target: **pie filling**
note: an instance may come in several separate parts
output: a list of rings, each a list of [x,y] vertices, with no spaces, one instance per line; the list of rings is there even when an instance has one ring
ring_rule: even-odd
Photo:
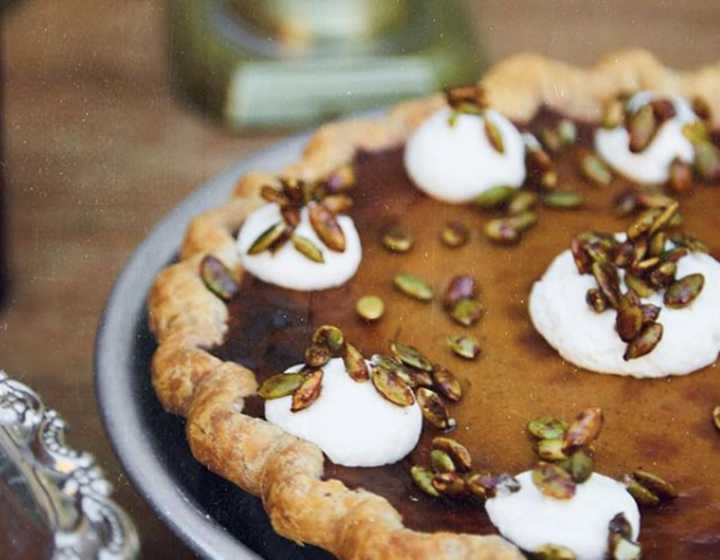
[[[268,284],[248,274],[229,304],[230,316],[226,341],[211,351],[221,359],[236,361],[254,370],[260,382],[301,362],[314,330],[322,324],[338,325],[350,342],[366,356],[386,352],[393,339],[419,348],[428,358],[451,369],[463,383],[464,399],[450,407],[458,427],[449,435],[470,449],[474,469],[519,474],[536,462],[526,431],[527,421],[544,415],[572,419],[579,410],[596,406],[605,412],[605,429],[596,446],[595,471],[615,478],[640,467],[658,473],[681,489],[681,498],[643,513],[641,538],[644,553],[651,558],[707,558],[720,554],[720,469],[715,468],[720,451],[720,438],[709,417],[714,406],[720,403],[720,387],[713,364],[689,376],[652,380],[592,375],[564,361],[533,327],[527,310],[530,290],[556,256],[566,250],[572,237],[590,229],[609,232],[624,231],[629,220],[613,211],[613,198],[633,184],[618,176],[606,187],[594,185],[579,174],[576,151],[592,146],[595,127],[578,122],[578,143],[557,159],[558,186],[582,192],[586,202],[578,209],[541,208],[537,225],[515,246],[492,245],[481,232],[489,217],[472,205],[448,205],[420,193],[406,173],[400,147],[374,153],[357,153],[354,164],[357,182],[352,194],[354,205],[350,212],[363,247],[362,263],[352,280],[336,288],[314,292],[298,292]],[[442,432],[426,423],[417,447],[401,461],[378,468],[348,468],[326,460],[324,477],[339,479],[352,488],[362,487],[388,499],[399,510],[407,527],[428,532],[444,530],[482,534],[496,532],[481,505],[470,501],[433,499],[417,489],[408,473],[413,465],[428,465],[432,439]],[[708,242],[711,255],[719,256],[717,195],[711,186],[697,185],[692,195],[682,198],[683,229]],[[451,277],[471,275],[477,282],[484,315],[478,323],[467,328],[450,319],[439,300]],[[416,274],[435,288],[435,300],[426,303],[405,296],[392,283],[398,273]],[[480,341],[481,353],[474,361],[458,357],[447,348],[448,335],[472,334]],[[415,241],[411,250],[402,254],[388,252],[379,241],[392,225],[413,233]],[[472,232],[468,243],[451,250],[439,240],[445,222],[461,222]],[[355,302],[369,294],[381,297],[386,313],[377,321],[364,321],[355,312]],[[559,120],[559,115],[543,110],[527,128],[535,132]],[[262,398],[248,398],[245,413],[264,416]],[[382,438],[382,425],[367,427]]]

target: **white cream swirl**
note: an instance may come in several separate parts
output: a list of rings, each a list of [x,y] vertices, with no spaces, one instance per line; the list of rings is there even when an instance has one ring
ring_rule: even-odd
[[[682,132],[683,125],[698,120],[685,98],[644,91],[635,94],[628,102],[628,111],[634,111],[656,98],[671,99],[677,115],[662,124],[648,147],[638,153],[631,152],[629,146],[629,134],[625,126],[619,126],[613,129],[598,128],[595,135],[595,147],[600,156],[616,171],[626,177],[639,183],[655,184],[667,181],[669,174],[669,167],[673,160],[677,158],[686,163],[691,163],[694,155],[693,146]]]
[[[449,122],[452,111],[449,107],[436,112],[418,127],[406,143],[404,161],[407,172],[418,188],[434,198],[453,203],[468,202],[490,188],[501,185],[520,187],[525,179],[525,147],[520,133],[512,123],[498,112],[489,109],[484,112],[484,116],[459,113],[453,126]],[[496,126],[503,140],[504,153],[498,152],[490,143],[484,131],[484,122],[486,118]]]
[[[634,540],[638,537],[640,526],[640,515],[636,503],[622,484],[609,477],[595,473],[585,482],[577,485],[574,497],[568,500],[560,500],[543,495],[532,481],[532,471],[526,471],[516,477],[522,486],[518,492],[504,494],[487,500],[485,507],[491,521],[502,535],[523,549],[532,552],[547,544],[565,546],[574,552],[578,560],[602,560],[606,558],[609,523],[616,514],[623,513],[633,529],[632,535]]]
[[[534,284],[530,295],[529,308],[531,319],[537,331],[568,361],[580,367],[596,372],[631,376],[639,378],[655,378],[673,375],[685,375],[711,364],[716,360],[720,349],[720,322],[716,313],[720,306],[720,264],[712,256],[702,253],[691,253],[678,261],[676,279],[694,273],[703,273],[705,280],[703,290],[696,299],[685,308],[674,309],[664,306],[662,295],[658,293],[642,301],[659,306],[661,310],[658,320],[663,326],[663,337],[651,353],[625,362],[623,358],[626,346],[615,330],[616,312],[595,313],[586,302],[586,291],[597,286],[593,275],[579,275],[570,250],[566,250],[556,257],[541,279]]]
[[[359,236],[352,219],[343,215],[336,217],[346,239],[346,247],[344,252],[338,252],[328,249],[320,240],[310,225],[307,208],[302,209],[300,222],[294,232],[309,239],[323,252],[324,263],[311,261],[295,249],[292,243],[288,242],[275,253],[267,251],[254,255],[247,254],[248,249],[262,232],[282,219],[279,206],[273,202],[261,207],[248,216],[238,234],[237,245],[242,265],[249,273],[266,282],[285,288],[303,291],[320,290],[340,286],[354,276],[362,259],[362,250]]]
[[[407,407],[401,407],[389,402],[378,393],[371,381],[357,383],[347,373],[342,359],[334,358],[323,369],[323,378],[320,396],[310,407],[297,412],[290,412],[291,396],[265,401],[265,416],[267,420],[294,435],[317,444],[333,463],[351,467],[372,467],[397,462],[411,452],[419,440],[422,429],[422,414],[417,403]],[[303,366],[294,366],[285,373],[297,371]]]

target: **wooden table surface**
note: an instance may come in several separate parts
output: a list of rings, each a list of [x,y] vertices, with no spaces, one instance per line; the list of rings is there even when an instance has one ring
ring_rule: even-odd
[[[125,260],[157,220],[198,185],[233,162],[281,137],[281,132],[233,135],[177,100],[170,89],[163,2],[144,0],[62,0],[17,1],[3,16],[2,46],[5,69],[5,133],[9,247],[11,254],[12,291],[7,307],[0,314],[0,366],[37,390],[70,421],[72,445],[94,452],[116,486],[116,497],[139,525],[145,558],[188,558],[193,556],[154,515],[129,484],[111,450],[99,420],[93,390],[92,356],[94,335],[106,297]],[[648,47],[669,64],[688,67],[713,61],[720,51],[720,4],[711,2],[604,1],[512,2],[492,0],[470,3],[480,42],[492,61],[521,50],[534,50],[579,63],[590,63],[607,50],[634,45]]]

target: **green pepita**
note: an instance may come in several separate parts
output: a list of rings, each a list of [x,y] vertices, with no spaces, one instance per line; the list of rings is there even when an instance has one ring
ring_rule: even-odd
[[[457,222],[447,222],[441,231],[440,239],[447,247],[454,248],[460,247],[466,244],[470,235],[468,228],[464,224]]]
[[[432,447],[443,451],[449,455],[458,471],[465,472],[469,471],[472,466],[472,459],[470,453],[467,448],[455,440],[444,436],[439,436],[432,439]]]
[[[297,251],[310,260],[319,263],[324,263],[325,261],[322,251],[317,247],[313,241],[306,237],[294,233],[291,238],[293,245]]]
[[[413,465],[410,470],[411,477],[415,484],[425,493],[433,497],[439,497],[440,493],[435,488],[432,483],[434,474],[431,470],[418,465]]]
[[[414,246],[414,237],[406,230],[398,226],[395,226],[385,231],[382,237],[382,243],[384,248],[391,252],[398,253],[406,253]]]
[[[516,191],[515,187],[505,186],[496,186],[490,188],[479,195],[475,199],[475,203],[481,208],[489,210],[499,208],[508,202]]]
[[[417,389],[416,395],[418,404],[426,421],[437,428],[445,430],[450,428],[454,424],[449,415],[447,408],[438,394],[430,389],[423,387]]]
[[[453,335],[448,337],[447,341],[450,348],[457,355],[466,359],[475,359],[480,352],[479,343],[475,337],[470,335]]]
[[[202,260],[200,264],[200,275],[206,287],[213,293],[224,301],[228,301],[239,291],[239,286],[229,268],[220,260],[212,255],[206,255]]]
[[[451,497],[461,495],[465,490],[465,481],[461,476],[453,472],[443,472],[434,474],[432,481],[433,487],[442,495]]]
[[[291,412],[297,412],[307,408],[315,402],[320,394],[322,385],[323,371],[321,368],[305,374],[302,384],[294,391],[292,395]]]
[[[411,406],[415,401],[412,390],[397,374],[392,371],[377,367],[373,367],[371,374],[371,379],[378,392],[385,398],[392,403],[402,407]]]
[[[663,332],[662,324],[658,323],[649,323],[644,325],[639,335],[627,345],[626,351],[623,357],[627,361],[641,357],[649,353],[655,348],[662,338]]]
[[[458,402],[462,397],[462,387],[460,382],[454,374],[448,369],[441,366],[435,366],[432,372],[433,385],[444,397],[453,402]]]
[[[482,316],[484,310],[482,305],[477,300],[465,298],[458,301],[456,303],[450,311],[450,317],[463,326],[471,326],[478,322]]]
[[[677,280],[666,289],[664,296],[664,304],[669,307],[676,309],[686,307],[696,299],[701,292],[704,286],[704,275],[700,273],[693,273]]]
[[[678,497],[678,493],[674,485],[655,474],[644,470],[636,470],[631,475],[643,486],[652,492],[662,500],[671,500]]]
[[[498,152],[502,154],[505,152],[503,137],[497,125],[490,120],[486,115],[484,121],[484,130],[487,138],[491,146]]]
[[[573,209],[581,207],[584,202],[584,197],[581,193],[574,191],[561,191],[557,190],[545,194],[542,199],[544,205],[551,208],[562,209]]]
[[[433,449],[430,453],[430,463],[433,471],[437,473],[448,472],[455,472],[456,468],[454,463],[450,456],[445,452],[439,449]]]
[[[660,498],[650,490],[641,484],[631,475],[625,475],[622,480],[623,484],[625,485],[627,490],[633,497],[639,505],[649,507],[654,507],[660,504]]]
[[[539,439],[551,439],[564,438],[566,432],[568,427],[564,421],[549,417],[544,417],[532,420],[528,424],[527,428],[531,435]]]
[[[369,368],[363,356],[357,348],[350,343],[346,343],[345,348],[345,353],[343,357],[345,368],[348,374],[354,381],[361,382],[367,381],[369,378]]]
[[[563,439],[560,438],[556,439],[542,439],[537,442],[537,453],[540,458],[546,461],[561,461],[567,458],[563,451]]]
[[[321,241],[331,250],[337,252],[344,252],[346,244],[345,235],[334,214],[321,203],[311,202],[307,205],[310,223],[313,229]]]
[[[433,370],[433,364],[415,347],[394,341],[390,345],[391,351],[397,360],[411,367],[421,370],[429,372]]]
[[[567,500],[572,498],[575,494],[576,486],[568,473],[556,464],[544,462],[540,462],[532,471],[532,480],[536,487],[546,496],[561,500]]]
[[[285,235],[288,226],[283,220],[272,225],[262,232],[249,247],[246,254],[255,255],[269,249]]]
[[[372,295],[368,295],[359,298],[356,304],[356,312],[361,318],[367,321],[375,321],[381,318],[384,313],[384,302],[380,297]]]
[[[406,295],[417,300],[426,302],[433,300],[433,290],[431,286],[422,279],[414,275],[407,273],[402,273],[395,276],[394,281],[394,286]]]
[[[312,337],[312,341],[314,344],[327,346],[333,354],[338,355],[341,353],[344,347],[344,336],[342,332],[338,327],[331,325],[322,325],[315,330]]]
[[[564,451],[570,452],[589,445],[597,438],[602,428],[604,420],[602,409],[598,408],[589,408],[582,411],[570,425],[564,437]]]
[[[608,185],[612,180],[612,175],[610,171],[600,158],[587,150],[580,155],[580,170],[583,176],[593,182],[599,185],[604,186]]]
[[[260,386],[257,393],[264,399],[275,399],[285,397],[291,394],[302,385],[305,377],[302,373],[280,373],[272,376],[266,379]]]
[[[588,480],[592,474],[593,470],[593,459],[585,450],[580,449],[576,451],[565,461],[561,465],[570,475],[574,482],[580,484]]]
[[[304,358],[307,365],[314,368],[321,367],[328,363],[331,357],[331,351],[326,345],[311,344],[305,351]]]

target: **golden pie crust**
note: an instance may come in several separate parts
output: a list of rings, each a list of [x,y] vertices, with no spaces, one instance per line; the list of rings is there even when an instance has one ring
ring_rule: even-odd
[[[323,480],[324,456],[317,446],[288,434],[268,422],[243,414],[244,398],[254,394],[258,386],[253,372],[234,362],[222,361],[205,350],[221,344],[227,330],[228,312],[227,305],[208,290],[199,275],[199,263],[206,254],[212,254],[243,278],[234,235],[247,215],[264,203],[259,194],[262,185],[276,183],[275,174],[249,173],[239,181],[228,204],[195,217],[186,231],[179,262],[164,269],[156,278],[149,299],[149,323],[159,345],[152,359],[152,381],[158,398],[167,411],[187,418],[187,437],[194,457],[208,468],[261,499],[276,532],[297,542],[317,545],[344,559],[511,559],[523,557],[519,550],[500,537],[439,532],[430,534],[405,529],[399,513],[383,497],[361,489],[351,490],[338,480]],[[609,55],[591,69],[582,69],[533,54],[519,54],[495,65],[482,80],[491,105],[514,121],[527,122],[544,106],[577,119],[599,121],[604,101],[619,93],[642,89],[689,96],[700,95],[712,106],[716,128],[720,123],[720,64],[684,73],[664,67],[648,51],[627,50]],[[445,103],[440,95],[399,105],[383,118],[375,120],[345,120],[321,127],[310,139],[301,158],[281,172],[283,176],[312,181],[322,179],[338,167],[352,160],[357,150],[378,150],[401,145],[419,123]]]

